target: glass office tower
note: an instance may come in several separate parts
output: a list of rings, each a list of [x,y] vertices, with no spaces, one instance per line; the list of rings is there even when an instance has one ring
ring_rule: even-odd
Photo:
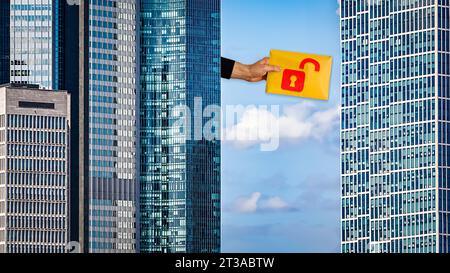
[[[177,109],[186,105],[192,114],[197,113],[201,116],[206,106],[211,104],[220,105],[220,0],[170,0],[141,0],[140,18],[141,16],[140,123],[140,247],[142,252],[177,253],[204,253],[220,251],[220,141],[216,139],[194,138],[194,128],[187,128],[188,124],[202,127],[206,120],[201,118],[198,123],[184,111],[184,118],[191,121],[179,130],[185,133],[177,134],[172,126],[181,118]],[[203,105],[194,110],[194,103],[200,99]]]
[[[81,1],[80,14],[82,21],[80,25],[82,46],[80,50],[81,54],[81,107],[80,134],[85,138],[80,145],[80,152],[83,158],[80,175],[83,175],[81,184],[80,205],[85,205],[81,216],[80,231],[85,252],[136,252],[136,246],[136,109],[137,46],[136,33],[136,0],[91,0]]]
[[[9,76],[10,74],[9,67],[10,49],[9,51],[10,44],[9,40],[10,40],[9,30],[10,26],[9,27],[10,17],[10,5],[9,0],[0,1],[0,84],[9,83]]]
[[[56,90],[60,88],[63,80],[62,75],[62,63],[64,51],[62,45],[64,40],[61,36],[62,28],[62,6],[65,5],[66,0],[10,0],[10,80],[12,83],[27,84],[37,84],[44,89],[52,89]]]
[[[449,29],[449,1],[439,0],[412,0],[408,1],[394,0],[341,0],[342,77],[342,125],[341,129],[342,193],[342,252],[397,252],[408,253],[431,252],[449,252],[449,225],[450,195],[448,182],[450,178],[449,143],[450,98],[449,73],[450,50]]]

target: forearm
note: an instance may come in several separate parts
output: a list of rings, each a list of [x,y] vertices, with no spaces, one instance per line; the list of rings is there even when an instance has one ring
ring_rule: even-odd
[[[278,66],[270,65],[269,63],[269,59],[265,58],[253,64],[248,65],[225,58],[221,58],[221,72],[222,78],[229,79],[238,79],[250,82],[257,82],[262,81],[267,79],[267,73],[272,72],[278,72],[282,69]]]
[[[229,79],[239,79],[248,81],[250,77],[250,67],[249,65],[245,65],[239,62],[229,59],[225,58],[221,58],[221,74],[222,78]]]
[[[250,66],[237,62],[235,62],[233,70],[231,76],[232,79],[238,79],[248,81],[251,77]]]
[[[232,78],[232,74],[236,62],[233,60],[226,58],[221,57],[221,77],[225,79],[229,79]]]

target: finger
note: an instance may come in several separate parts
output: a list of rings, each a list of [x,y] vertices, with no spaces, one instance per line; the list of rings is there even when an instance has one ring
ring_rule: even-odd
[[[265,65],[264,70],[267,72],[277,72],[281,71],[281,67],[273,65]]]

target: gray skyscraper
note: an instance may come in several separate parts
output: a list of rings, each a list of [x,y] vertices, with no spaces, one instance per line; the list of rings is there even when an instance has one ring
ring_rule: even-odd
[[[141,29],[140,103],[140,247],[142,252],[174,253],[178,252],[203,253],[220,251],[220,139],[205,140],[202,136],[194,138],[194,128],[181,128],[182,134],[174,125],[180,118],[178,110],[186,105],[192,113],[200,116],[200,123],[184,112],[185,118],[189,119],[189,125],[200,127],[200,132],[207,119],[201,118],[204,109],[210,105],[220,105],[220,0],[174,0],[170,1],[158,0],[140,0]],[[204,103],[196,111],[194,106],[199,99]],[[217,131],[221,124],[216,124]]]
[[[70,96],[64,91],[55,92],[43,90],[2,86],[0,90],[0,253],[64,253],[69,237],[69,153],[71,120],[70,115]]]
[[[79,225],[80,241],[85,252],[136,252],[136,172],[136,95],[137,59],[136,52],[137,44],[136,35],[137,31],[136,0],[115,1],[111,0],[82,0],[80,6],[80,85],[79,89],[80,109],[79,117],[80,131],[79,161],[80,187],[80,221]]]
[[[450,130],[450,77],[449,2],[440,0],[372,0],[368,1],[341,0],[342,78],[341,178],[342,186],[342,252],[450,252],[449,236],[450,186],[449,134]]]

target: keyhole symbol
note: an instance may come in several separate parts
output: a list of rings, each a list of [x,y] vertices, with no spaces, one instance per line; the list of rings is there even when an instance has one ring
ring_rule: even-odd
[[[290,77],[290,86],[291,88],[295,88],[296,87],[296,83],[298,79],[297,76],[294,75]]]

